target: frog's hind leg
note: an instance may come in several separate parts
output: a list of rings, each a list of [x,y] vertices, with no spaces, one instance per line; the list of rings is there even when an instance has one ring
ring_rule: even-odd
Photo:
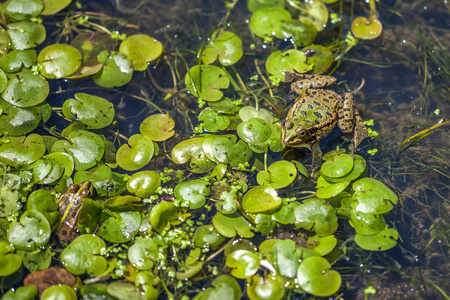
[[[338,109],[338,125],[342,132],[347,133],[353,133],[354,144],[355,150],[359,145],[368,135],[367,129],[364,124],[358,110],[352,93],[345,94],[344,101],[339,102]]]
[[[311,176],[315,176],[314,175],[320,168],[322,161],[322,152],[321,150],[318,142],[314,143],[311,148],[312,156],[312,165]]]
[[[299,95],[308,94],[308,89],[312,89],[325,88],[336,83],[337,81],[335,77],[323,75],[299,74],[295,74],[295,81],[291,85],[291,90],[295,91]]]

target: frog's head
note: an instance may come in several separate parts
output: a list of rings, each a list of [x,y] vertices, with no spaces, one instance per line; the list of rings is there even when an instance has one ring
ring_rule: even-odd
[[[294,122],[290,121],[291,120],[287,120],[280,123],[281,131],[281,139],[283,143],[287,146],[291,147],[295,147],[310,148],[312,144],[316,143],[317,140],[315,136],[309,131],[300,127],[294,125]]]

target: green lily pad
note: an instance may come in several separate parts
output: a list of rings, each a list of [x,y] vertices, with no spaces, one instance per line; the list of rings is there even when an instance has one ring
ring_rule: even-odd
[[[10,247],[8,242],[4,241],[0,241],[0,265],[2,266],[0,269],[0,275],[1,277],[6,276],[8,276],[14,273],[19,270],[22,265],[22,261],[19,255],[11,253],[9,252],[12,252],[12,248]]]
[[[339,178],[345,176],[349,174],[353,168],[354,163],[352,157],[348,154],[339,154],[331,157],[323,163],[320,171],[322,175],[331,178]]]
[[[81,294],[81,296],[85,298],[83,299],[96,300],[115,300],[118,298],[115,298],[108,293],[107,290],[108,285],[104,283],[93,283],[95,284],[83,285],[80,290]]]
[[[263,120],[267,123],[272,124],[274,120],[274,118],[273,114],[269,111],[263,108],[259,108],[258,111],[255,107],[251,106],[244,106],[246,107],[242,107],[239,111],[239,116],[243,122],[245,122],[253,118],[258,118]]]
[[[370,40],[375,39],[381,35],[383,28],[382,24],[376,16],[377,15],[372,15],[368,19],[361,16],[354,19],[351,25],[351,29],[353,34],[358,38],[366,40]]]
[[[171,202],[160,202],[152,208],[150,215],[150,222],[155,231],[159,233],[162,232],[169,222],[174,220],[178,218],[178,208]]]
[[[133,193],[137,196],[142,198],[146,198],[155,193],[156,189],[161,185],[161,181],[160,177],[156,172],[152,171],[142,171],[132,174],[127,183],[127,188],[128,192]]]
[[[285,81],[285,72],[291,72],[304,73],[312,69],[313,65],[307,64],[307,60],[306,55],[302,52],[295,49],[291,49],[283,52],[281,51],[275,51],[267,58],[266,63],[266,68],[268,72],[283,81]]]
[[[268,139],[271,135],[271,131],[270,124],[267,124],[264,120],[257,118],[252,118],[247,121],[240,123],[237,129],[238,134],[241,139],[250,144],[262,143]]]
[[[22,206],[20,202],[21,195],[19,190],[21,186],[21,180],[19,176],[12,174],[2,174],[0,177],[0,217],[7,217],[12,213],[18,211]]]
[[[237,212],[229,215],[225,215],[217,212],[213,218],[212,222],[217,231],[222,235],[229,238],[235,237],[236,233],[245,238],[250,238],[254,236],[253,232],[254,228],[244,217]]]
[[[114,117],[115,112],[113,104],[106,99],[105,98],[83,93],[78,93],[74,95],[75,99],[72,98],[65,101],[63,105],[63,112],[65,117],[74,121],[79,121],[87,126],[88,129],[96,129],[103,128],[111,124]]]
[[[297,20],[288,20],[290,21],[283,22],[281,30],[286,38],[292,39],[297,46],[303,46],[311,44],[317,36],[317,31],[316,27],[309,23],[304,23]]]
[[[252,153],[247,145],[243,141],[238,141],[235,145],[236,139],[237,139],[235,135],[224,135],[220,136],[209,136],[204,139],[202,146],[203,150],[206,155],[210,160],[220,164],[229,164],[232,166],[238,166],[239,164],[247,162],[251,157]]]
[[[181,200],[182,206],[187,206],[191,209],[197,209],[204,206],[206,202],[206,196],[209,196],[210,192],[209,183],[201,179],[196,179],[198,180],[193,180],[182,182],[177,185],[174,190],[174,194],[177,199]]]
[[[302,22],[311,24],[315,26],[318,32],[322,31],[326,26],[328,22],[328,16],[329,12],[325,4],[320,0],[311,0],[306,2],[302,2],[299,4],[300,8],[299,10],[300,14],[298,18]]]
[[[0,99],[0,111],[4,110],[0,116],[0,134],[11,136],[20,136],[28,133],[35,129],[39,125],[41,121],[41,114],[37,107],[30,107],[24,108],[15,106],[8,103]]]
[[[43,9],[44,7],[42,0],[9,0],[2,4],[0,11],[2,14],[6,15],[9,20],[16,21],[21,21],[29,19],[33,17],[37,17]]]
[[[346,181],[335,183],[330,183],[325,180],[324,177],[320,176],[317,181],[317,186],[316,197],[320,198],[325,199],[331,198],[336,196],[347,188],[350,183],[350,181]]]
[[[122,42],[119,48],[119,52],[125,54],[128,59],[133,63],[134,70],[143,71],[147,68],[147,63],[152,61],[158,58],[162,54],[163,50],[163,46],[160,42],[153,38],[145,34],[135,34],[127,37],[125,41]]]
[[[42,66],[41,73],[44,77],[54,79],[60,78],[67,77],[71,75],[77,71],[80,67],[82,62],[82,56],[79,50],[72,46],[67,44],[53,44],[44,48],[39,54],[37,59],[39,64]]]
[[[322,174],[323,178],[328,182],[330,183],[334,183],[346,181],[352,181],[356,179],[362,175],[366,170],[366,161],[360,156],[355,154],[355,158],[353,162],[353,167],[350,173],[342,177],[337,178],[327,177],[326,175]]]
[[[194,138],[192,139],[184,140],[172,148],[171,156],[173,161],[177,164],[183,164],[189,162],[189,168],[191,172],[198,173],[204,173],[214,169],[215,163],[209,159],[206,155],[203,150],[203,146],[204,138]]]
[[[382,183],[374,179],[370,178],[363,178],[353,183],[352,187],[355,192],[354,197],[358,202],[354,210],[370,214],[384,214],[388,212],[393,209],[394,205],[397,205],[398,199],[394,192]]]
[[[121,53],[112,51],[110,55],[107,51],[102,51],[98,56],[98,61],[103,64],[102,69],[92,77],[94,82],[101,87],[110,88],[123,86],[131,80],[133,73],[133,66],[131,61],[127,59],[125,55]]]
[[[242,208],[247,211],[251,213],[259,213],[273,211],[279,208],[283,204],[282,199],[278,195],[275,189],[270,187],[262,186],[258,186],[249,190],[244,196],[242,200]]]
[[[10,39],[12,49],[21,50],[30,49],[35,47],[41,44],[46,38],[46,32],[45,27],[41,24],[33,22],[22,21],[24,22],[17,22],[8,24],[6,31]]]
[[[281,29],[283,22],[290,21],[291,17],[290,13],[286,10],[279,8],[262,8],[253,13],[249,25],[252,32],[256,35],[263,38],[275,35],[278,38],[284,38],[283,34]]]
[[[57,229],[59,225],[59,221],[61,217],[61,215],[58,209],[58,204],[54,196],[48,191],[43,189],[39,189],[34,191],[29,195],[27,203],[27,210],[34,210],[40,212],[48,221],[53,231]]]
[[[37,55],[34,49],[28,50],[13,50],[5,54],[0,57],[0,67],[3,71],[8,73],[19,72],[23,68],[29,68],[36,63],[37,59]],[[0,89],[2,91],[4,89]]]
[[[285,281],[282,277],[278,276],[267,275],[266,277],[255,275],[249,281],[249,285],[247,285],[247,293],[250,299],[255,300],[280,300],[285,298]]]
[[[226,116],[219,115],[216,111],[209,107],[208,107],[203,110],[199,113],[198,119],[199,121],[203,121],[203,126],[206,130],[211,132],[215,132],[227,129],[231,123],[231,119]]]
[[[8,79],[4,71],[2,70],[0,70],[0,92],[3,92],[7,86],[8,80]],[[2,114],[1,109],[2,109],[0,106],[0,114]],[[0,56],[0,60],[3,57],[5,56]],[[1,60],[0,63],[1,64]],[[0,66],[1,68],[1,65]]]
[[[222,98],[223,94],[220,89],[227,89],[230,83],[229,79],[224,71],[220,68],[216,66],[210,65],[196,65],[190,68],[185,78],[185,85],[194,96],[201,98],[206,101],[217,101]]]
[[[268,167],[268,171],[262,171],[257,174],[257,181],[259,185],[267,186],[276,189],[280,189],[288,186],[296,179],[297,175],[297,170],[294,164],[288,161],[278,161],[273,163]]]
[[[226,265],[232,269],[231,274],[235,277],[241,279],[249,278],[256,274],[259,268],[259,264],[260,260],[258,256],[254,253],[250,251],[246,250],[237,250],[228,255],[226,259]]]
[[[158,246],[153,240],[145,238],[138,238],[134,243],[128,250],[128,258],[135,268],[139,270],[150,270],[158,259],[159,251]]]
[[[213,287],[205,289],[196,295],[193,299],[196,300],[210,300],[224,298],[224,294],[227,300],[237,300],[241,299],[242,295],[241,288],[236,280],[232,277],[228,275],[220,275],[213,280],[211,284]]]
[[[144,296],[144,294],[139,287],[135,285],[135,284],[128,281],[122,280],[124,281],[115,281],[109,284],[107,288],[107,290],[108,294],[114,297],[114,299],[124,300],[128,299],[139,300],[148,300],[148,298]],[[149,298],[152,299],[157,299],[155,298]]]
[[[297,274],[297,270],[301,256],[301,250],[297,248],[295,242],[291,240],[281,240],[275,244],[272,248],[273,254],[273,259],[274,265],[279,271],[281,276],[289,278],[295,278]]]
[[[140,127],[140,131],[142,135],[146,136],[152,140],[158,142],[167,140],[175,134],[174,128],[175,124],[174,120],[167,114],[155,114],[148,117],[141,123]]]
[[[3,300],[31,300],[35,299],[38,294],[38,290],[37,290],[36,286],[32,285],[28,286],[23,286],[16,289],[11,289],[3,295]]]
[[[284,7],[284,0],[251,0],[247,1],[247,7],[249,11],[253,13],[262,8],[272,8],[283,9]]]
[[[47,16],[49,15],[53,15],[57,13],[67,7],[72,1],[70,0],[43,0],[44,4],[44,9],[41,13],[41,15]]]
[[[8,233],[8,241],[14,244],[16,249],[32,251],[39,247],[43,247],[47,245],[49,241],[51,233],[51,228],[49,223],[43,214],[37,211],[31,210],[27,210],[21,217],[19,222],[15,222],[11,223]]]
[[[73,288],[67,285],[61,284],[63,285],[54,285],[46,289],[45,289],[40,298],[40,299],[45,300],[54,300],[58,299],[65,300],[77,300],[77,296]]]
[[[295,225],[298,227],[313,231],[322,236],[330,235],[334,233],[338,227],[338,219],[335,212],[334,208],[330,205],[324,200],[320,199],[312,199],[305,201],[295,209],[294,213],[296,220]]]
[[[217,199],[216,206],[217,210],[223,214],[231,214],[237,211],[239,204],[239,198],[236,191],[224,191],[220,193],[219,199]]]
[[[122,145],[118,150],[116,154],[116,159],[119,166],[127,171],[131,171],[139,169],[147,165],[153,156],[154,152],[154,146],[152,140],[147,137],[140,134],[136,134],[131,136],[127,144]]]
[[[126,212],[120,212],[108,217],[100,226],[99,231],[99,235],[106,240],[113,243],[124,243],[130,241],[137,233],[139,229],[141,222],[141,214],[137,211],[128,211]]]
[[[373,235],[378,233],[382,231],[386,228],[386,223],[383,215],[375,214],[370,214],[354,211],[356,210],[351,210],[350,214],[350,218],[349,222],[351,226],[355,228],[356,233],[362,235]]]
[[[105,258],[99,255],[102,250],[106,246],[104,242],[100,237],[88,234],[84,234],[74,239],[71,244],[62,251],[61,256],[61,260],[64,267],[70,272],[75,275],[81,275],[87,273],[91,276],[96,276],[103,273],[107,266],[107,262]]]
[[[32,273],[37,271],[49,268],[51,264],[52,260],[52,252],[50,248],[46,247],[45,249],[38,249],[34,251],[29,251],[17,250],[17,254],[21,257],[23,265]]]
[[[332,64],[334,60],[333,54],[327,47],[320,45],[311,45],[302,49],[302,53],[303,51],[307,57],[306,63],[309,65],[313,65],[312,72],[314,74],[319,74],[325,72]]]
[[[80,171],[76,172],[73,178],[74,183],[78,184],[84,181],[88,180],[92,181],[96,194],[100,197],[112,196],[116,196],[122,194],[126,189],[126,183],[122,175],[111,171],[111,168],[103,164],[99,164],[91,169],[84,171]]]
[[[397,245],[397,241],[399,237],[397,230],[390,228],[387,225],[386,228],[380,232],[376,234],[372,235],[367,235],[355,234],[355,242],[362,248],[366,250],[373,251],[384,251],[392,248]]]
[[[103,209],[101,203],[97,201],[88,198],[84,198],[82,204],[81,208],[78,215],[77,225],[79,230],[81,234],[89,233],[93,233],[97,228],[101,220],[100,219],[103,213]]]
[[[321,237],[317,235],[312,237],[308,238],[307,242],[310,243],[314,244],[314,246],[313,250],[319,252],[320,256],[324,256],[330,253],[336,246],[338,241],[334,235],[332,235]]]
[[[34,106],[44,101],[47,97],[49,93],[49,84],[42,76],[38,75],[34,75],[31,71],[27,70],[20,71],[22,72],[9,75],[10,79],[8,82],[7,86],[1,94],[3,99],[7,102],[13,105],[20,107],[27,107]]]
[[[0,161],[13,167],[18,168],[28,165],[32,163],[41,157],[45,152],[45,146],[43,140],[41,136],[37,134],[31,134],[26,137],[24,136],[12,137],[8,137],[6,141],[3,137],[3,141],[0,147]]]
[[[330,269],[331,267],[329,263],[326,259],[319,256],[314,256],[304,259],[300,264],[297,274],[298,283],[303,290],[315,296],[322,297],[330,296],[336,293],[340,288],[342,280],[340,274],[336,271]]]
[[[223,31],[221,34],[211,41],[209,43],[205,48],[202,53],[202,61],[206,64],[210,64],[214,62],[218,58],[220,63],[225,66],[229,66],[234,64],[239,61],[243,54],[242,43],[241,39],[233,33],[228,31]]]
[[[211,247],[213,250],[218,249],[225,239],[225,237],[221,235],[217,231],[212,225],[204,225],[197,228],[192,239],[194,243],[195,246],[201,248],[207,248]]]
[[[52,148],[52,152],[65,152],[69,154],[73,157],[76,170],[85,170],[90,168],[96,165],[98,161],[100,161],[104,153],[104,143],[102,139],[97,135],[91,132],[83,130],[77,130],[70,133],[67,140],[61,140],[53,144]]]

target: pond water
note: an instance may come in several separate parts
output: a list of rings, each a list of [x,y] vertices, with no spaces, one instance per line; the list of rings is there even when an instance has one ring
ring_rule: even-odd
[[[315,294],[330,299],[450,299],[450,285],[449,233],[450,227],[449,153],[450,69],[449,49],[450,41],[449,5],[447,0],[415,1],[376,1],[377,14],[384,28],[381,36],[373,40],[359,40],[351,48],[344,40],[354,16],[368,16],[370,6],[364,1],[344,1],[326,6],[336,19],[317,35],[314,43],[328,46],[333,50],[335,61],[325,73],[337,78],[338,84],[333,89],[340,94],[353,91],[363,120],[373,119],[371,130],[378,132],[379,136],[366,139],[358,148],[358,154],[367,161],[367,176],[382,182],[398,195],[398,203],[385,217],[387,225],[400,233],[397,246],[385,251],[367,251],[355,244],[353,229],[344,218],[339,220],[339,230],[335,233],[340,251],[337,257],[325,256],[342,278],[342,284],[335,295]],[[174,187],[179,178],[189,181],[204,176],[198,172],[188,172],[185,166],[176,166],[169,158],[174,147],[198,133],[199,101],[186,89],[185,80],[187,69],[199,64],[196,53],[215,35],[214,30],[222,28],[235,33],[242,39],[244,55],[237,63],[226,69],[234,80],[234,90],[225,96],[241,98],[245,105],[255,105],[254,100],[282,121],[294,99],[285,83],[275,87],[263,82],[262,77],[268,78],[264,62],[273,51],[295,48],[289,40],[264,41],[250,32],[248,24],[252,15],[243,0],[234,2],[205,0],[135,1],[110,0],[81,2],[82,8],[97,25],[129,35],[144,33],[162,42],[165,51],[162,58],[150,63],[146,71],[134,72],[133,79],[126,85],[111,89],[101,88],[89,78],[80,80],[50,80],[50,95],[47,101],[60,115],[34,131],[45,136],[53,126],[61,131],[69,124],[58,108],[76,93],[90,93],[104,97],[114,104],[116,123],[103,132],[107,140],[115,143],[117,149],[140,131],[141,124],[148,116],[163,111],[175,120],[175,136],[159,144],[159,154],[141,169],[163,171],[166,167],[183,170],[185,174],[165,172],[167,187]],[[268,238],[295,240],[298,245],[306,245],[305,230],[280,224],[269,233],[250,235],[244,231],[237,231],[243,238],[224,237],[220,242],[209,236],[209,243],[217,242],[219,246],[190,252],[183,242],[193,239],[194,226],[180,225],[192,216],[192,223],[209,225],[217,221],[215,199],[198,186],[188,193],[204,195],[208,198],[208,210],[196,199],[189,203],[191,210],[173,213],[176,208],[161,208],[162,213],[152,220],[151,209],[160,203],[171,203],[181,192],[166,191],[149,203],[134,199],[111,200],[102,208],[107,214],[131,223],[138,218],[142,236],[152,236],[152,243],[142,242],[146,259],[155,261],[166,255],[158,267],[133,268],[144,260],[140,257],[133,267],[124,267],[133,259],[128,249],[138,243],[114,241],[114,237],[102,230],[103,225],[118,226],[112,219],[98,221],[100,234],[107,242],[101,251],[95,247],[91,251],[119,261],[117,265],[107,269],[105,259],[103,272],[70,271],[81,278],[86,285],[100,283],[105,286],[82,290],[85,299],[98,299],[94,295],[106,295],[106,284],[125,278],[129,281],[108,290],[111,296],[127,298],[117,290],[136,292],[128,283],[133,281],[149,299],[165,299],[171,295],[177,299],[188,299],[211,287],[211,283],[219,274],[230,274],[229,249],[223,245],[239,243],[234,249],[255,249]],[[269,151],[268,156],[258,155],[255,164],[260,171],[268,164],[281,159],[301,161],[310,171],[312,160],[311,150],[286,148],[282,151]],[[302,178],[279,192],[280,197],[301,199],[316,188],[315,180]],[[326,153],[339,147],[347,149],[349,144],[336,127],[329,135],[320,140],[321,152]],[[236,277],[244,298],[256,299],[254,288],[256,278],[232,276]],[[40,247],[55,252],[51,265],[62,265],[65,248],[52,236],[50,246]],[[232,173],[234,183],[256,186],[256,172],[248,170],[245,175]],[[272,292],[279,287],[267,276],[273,270],[261,261],[255,272],[274,286],[265,287]],[[278,293],[289,299],[307,299],[312,295],[288,290]],[[61,26],[62,16],[44,20],[47,28]],[[57,35],[61,43],[69,42],[76,31],[66,35]],[[169,222],[174,229],[167,235],[161,234]],[[146,221],[153,230],[152,235],[144,231]],[[24,284],[22,279],[13,285],[16,289]],[[98,242],[86,241],[79,249]],[[4,293],[11,285],[2,282]],[[253,253],[247,254],[248,261],[254,261]],[[116,172],[132,174],[121,167]],[[141,210],[142,217],[130,215]],[[242,258],[234,257],[238,266]],[[138,270],[151,271],[137,275]],[[214,285],[219,292],[220,281]],[[255,74],[260,80],[250,80]],[[271,92],[280,98],[270,98]],[[178,273],[186,274],[186,281]],[[92,203],[92,210],[99,208]],[[158,259],[154,251],[160,251]],[[24,276],[31,272],[23,270]]]

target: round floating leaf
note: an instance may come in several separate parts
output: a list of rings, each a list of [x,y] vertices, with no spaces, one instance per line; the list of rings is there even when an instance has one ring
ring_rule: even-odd
[[[142,171],[132,174],[127,183],[127,188],[128,192],[133,193],[137,196],[142,198],[146,198],[155,193],[156,189],[161,185],[161,181],[160,177],[157,172],[151,171]]]
[[[328,10],[325,4],[320,0],[311,0],[306,2],[302,2],[298,5],[300,6],[299,13],[300,11],[299,20],[305,23],[309,23],[315,26],[318,32],[322,31],[325,28],[328,21]]]
[[[161,55],[163,51],[163,47],[161,43],[155,39],[145,34],[135,34],[137,35],[128,36],[125,41],[122,42],[119,48],[119,52],[125,54],[128,59],[133,63],[134,70],[143,71],[147,68],[147,63],[152,61],[156,59]]]
[[[29,195],[27,203],[27,210],[34,210],[40,212],[48,221],[52,229],[52,231],[56,230],[59,225],[59,221],[61,217],[61,215],[58,209],[58,204],[54,196],[48,191],[43,189],[39,189],[34,191]]]
[[[330,183],[334,183],[348,181],[352,181],[356,179],[362,175],[366,169],[366,161],[360,156],[355,154],[355,158],[353,162],[353,167],[351,171],[351,172],[344,176],[339,178],[334,178],[328,177],[323,174],[322,175],[325,180]]]
[[[202,61],[206,64],[212,64],[218,57],[220,63],[225,66],[229,66],[234,64],[239,61],[243,54],[242,43],[241,39],[233,33],[228,31],[223,31],[220,35],[210,42],[205,48],[202,53]]]
[[[284,38],[283,34],[281,29],[283,22],[288,21],[291,19],[290,13],[284,9],[278,8],[272,8],[262,8],[253,13],[250,22],[249,26],[251,31],[256,35],[262,38],[270,36],[275,36],[279,38]]]
[[[195,246],[201,248],[207,248],[211,247],[214,250],[219,248],[222,243],[225,239],[225,237],[219,234],[215,228],[211,225],[204,225],[197,228],[192,239],[193,241]]]
[[[354,19],[351,26],[352,33],[358,38],[366,40],[370,40],[375,39],[381,35],[383,29],[382,24],[375,15],[371,15],[368,19],[361,16]]]
[[[355,242],[362,248],[366,250],[373,251],[384,251],[392,248],[396,246],[399,235],[396,229],[386,227],[384,230],[376,234],[372,235],[367,235],[355,234]]]
[[[283,9],[284,7],[284,0],[251,0],[247,1],[247,7],[249,11],[253,13],[262,8],[272,8]]]
[[[114,117],[115,112],[113,104],[104,98],[84,93],[78,93],[74,95],[75,99],[69,99],[64,102],[63,109],[64,116],[70,120],[79,121],[83,124],[87,125],[87,128],[92,129],[96,129],[103,128],[111,124]]]
[[[0,57],[0,68],[5,72],[10,73],[14,72],[18,72],[23,68],[21,67],[29,68],[36,63],[37,59],[37,55],[34,49],[28,50],[13,50]],[[3,79],[3,73],[2,75],[2,81]],[[0,90],[3,91],[4,88]]]
[[[38,62],[42,67],[41,74],[47,78],[55,79],[69,76],[77,71],[81,65],[82,61],[82,56],[79,50],[72,46],[67,44],[53,44],[46,47],[39,53],[38,58]]]
[[[131,80],[133,73],[133,66],[131,61],[127,59],[125,55],[121,53],[112,51],[108,56],[108,51],[103,51],[98,55],[98,59],[103,65],[102,69],[92,77],[95,83],[101,87],[110,88],[123,86]]]
[[[304,73],[312,69],[313,65],[307,64],[306,55],[302,52],[295,49],[291,49],[283,52],[281,51],[275,51],[270,55],[266,61],[266,67],[267,71],[281,80],[285,82],[285,75],[286,71],[291,72]]]
[[[224,298],[225,294],[227,300],[237,300],[241,299],[242,295],[241,288],[236,280],[232,277],[228,275],[220,275],[213,280],[211,284],[214,288],[208,288],[202,291],[192,299],[197,300],[219,299]]]
[[[312,72],[314,74],[319,74],[324,72],[330,67],[334,60],[333,54],[327,47],[320,45],[311,45],[302,49],[302,53],[303,51],[307,57],[306,63],[309,65],[313,65]]]
[[[13,74],[8,82],[6,89],[1,94],[3,99],[7,102],[13,105],[20,107],[27,107],[34,106],[44,101],[47,97],[49,93],[49,84],[43,77],[39,75],[34,75],[30,70],[25,70],[18,73]]]
[[[0,110],[1,112],[3,107],[3,112],[0,116],[0,134],[11,136],[20,136],[30,132],[36,128],[39,124],[41,120],[41,115],[39,111],[36,107],[23,108],[12,105],[0,99]]]
[[[253,118],[258,118],[263,120],[267,123],[271,124],[274,120],[274,118],[273,114],[269,111],[263,108],[259,108],[258,111],[255,107],[251,106],[246,106],[241,108],[239,112],[239,116],[243,122],[245,122]]]
[[[77,296],[73,288],[69,286],[65,285],[54,285],[44,290],[40,298],[42,300],[54,300],[58,299],[65,300],[77,300]]]
[[[152,208],[150,215],[150,222],[155,231],[159,233],[166,227],[167,223],[178,218],[178,208],[171,202],[160,202]]]
[[[285,293],[285,283],[284,279],[279,276],[273,276],[269,275],[266,277],[255,275],[250,280],[249,285],[247,285],[247,293],[250,299],[255,300],[279,300],[284,299]]]
[[[51,228],[49,223],[46,218],[42,214],[37,211],[31,210],[27,210],[21,217],[19,222],[13,222],[10,226],[8,233],[8,241],[14,244],[17,249],[23,250],[32,251],[39,247],[43,247],[47,245],[50,238],[51,232]]]
[[[305,201],[294,210],[295,220],[296,218],[295,225],[298,227],[304,228],[315,232],[319,235],[323,236],[333,234],[338,227],[337,221],[338,221],[334,208],[325,201],[326,200],[319,199],[313,199]]]
[[[29,22],[25,21],[23,22],[19,22],[11,23],[7,25],[7,33],[10,39],[12,49],[21,50],[30,49],[36,47],[44,41],[46,37],[46,31],[44,25],[33,22]]]
[[[257,118],[252,118],[245,122],[240,123],[237,128],[237,132],[240,138],[246,142],[250,144],[262,143],[268,139],[271,135],[271,131],[270,124],[267,124],[264,120]]]
[[[139,270],[149,270],[154,266],[154,262],[158,260],[159,251],[158,246],[153,240],[145,238],[138,238],[134,243],[128,250],[128,258],[135,268]]]
[[[315,251],[316,251],[322,256],[329,254],[335,247],[336,246],[338,241],[334,235],[330,235],[328,236],[321,237],[319,236],[315,236],[308,238],[308,243],[314,244],[315,245],[313,249]]]
[[[100,226],[99,231],[99,235],[106,240],[113,243],[124,243],[129,241],[135,236],[139,229],[141,222],[141,214],[137,211],[129,211],[127,212],[120,212],[108,217]]]
[[[329,263],[326,259],[319,256],[314,256],[304,259],[300,264],[297,274],[298,283],[303,290],[315,296],[322,297],[330,296],[336,293],[340,288],[342,280],[340,274],[336,271],[330,269],[331,267]]]
[[[390,211],[397,203],[398,199],[394,192],[382,183],[374,179],[370,178],[364,178],[355,182],[352,187],[355,192],[354,197],[358,202],[354,210],[372,214],[384,214]]]
[[[16,21],[22,21],[33,17],[37,17],[43,9],[44,7],[42,0],[9,0],[3,3],[0,10],[2,14],[6,15],[9,20]]]
[[[62,251],[61,258],[63,266],[74,275],[81,275],[87,273],[92,276],[96,276],[103,273],[107,266],[107,262],[105,258],[99,255],[102,250],[106,246],[104,242],[100,237],[88,234],[81,235],[73,240],[71,244]]]
[[[244,196],[242,200],[242,208],[247,211],[251,213],[260,213],[264,212],[273,211],[279,208],[282,204],[282,198],[278,197],[276,190],[270,187],[258,186],[249,190]]]
[[[203,126],[206,130],[211,132],[215,132],[227,129],[230,124],[231,124],[231,119],[226,116],[222,116],[220,115],[210,107],[208,107],[203,110],[200,113],[198,117],[198,121],[203,121]]]
[[[43,0],[45,6],[43,12],[42,10],[41,15],[47,16],[49,15],[53,15],[57,13],[67,7],[72,1],[70,0]]]
[[[331,157],[323,163],[320,171],[322,175],[332,178],[339,178],[345,176],[349,174],[353,168],[353,161],[352,157],[348,154],[340,154],[335,156]]]
[[[175,134],[175,131],[172,129],[175,127],[175,123],[173,119],[169,115],[165,114],[155,114],[148,117],[141,123],[140,127],[140,131],[142,135],[146,136],[152,140],[158,142],[167,140]]]
[[[240,141],[236,144],[236,135],[224,135],[222,136],[209,136],[205,138],[202,146],[204,152],[209,159],[217,163],[222,164],[229,164],[232,166],[237,166],[241,163],[247,162],[251,156],[251,152],[248,147],[244,142]]]
[[[292,240],[281,240],[272,247],[274,264],[277,268],[281,276],[291,278],[295,278],[297,273],[297,269],[301,258],[301,250],[297,248],[296,243]]]
[[[99,224],[101,215],[102,215],[103,211],[102,205],[98,201],[92,200],[88,198],[83,198],[82,206],[79,212],[77,223],[78,228],[81,233],[93,233],[97,228]]]
[[[251,231],[255,229],[243,216],[237,213],[230,214],[225,216],[218,211],[213,218],[212,222],[217,231],[222,235],[229,238],[235,237],[236,233],[245,238],[250,238],[254,236],[254,233]]]
[[[378,233],[384,230],[386,226],[385,220],[383,215],[379,215],[369,214],[352,210],[350,213],[350,218],[349,222],[351,226],[355,228],[356,233],[362,235],[373,235]]]
[[[316,27],[311,24],[301,22],[297,20],[292,20],[283,22],[281,30],[285,38],[292,38],[296,46],[303,46],[311,44],[317,36],[317,31]]]
[[[215,163],[209,159],[206,155],[203,150],[203,146],[204,138],[196,138],[192,139],[185,140],[177,144],[172,150],[171,155],[174,162],[178,164],[183,164],[189,162],[190,171],[196,173],[202,173],[210,171],[214,168]]]
[[[38,294],[38,291],[36,287],[32,285],[28,286],[23,286],[16,289],[11,289],[3,295],[3,300],[31,300],[35,299]]]
[[[81,130],[77,130],[70,133],[67,140],[61,140],[53,144],[52,148],[52,152],[65,152],[69,154],[73,157],[75,164],[75,168],[78,170],[85,170],[90,168],[96,165],[98,161],[100,161],[104,153],[104,149],[105,149],[103,140],[97,135],[93,133],[87,131]]]
[[[19,270],[22,265],[22,261],[19,255],[11,253],[9,253],[11,248],[8,242],[4,241],[0,241],[0,277],[7,276],[12,274]]]
[[[335,183],[330,183],[325,180],[323,176],[319,177],[316,188],[317,186],[316,196],[319,198],[326,199],[331,198],[336,196],[340,193],[345,190],[350,183],[350,181],[346,181]]]
[[[52,260],[52,253],[49,247],[46,247],[45,250],[41,249],[34,251],[28,251],[18,250],[17,253],[21,258],[24,265],[30,272],[36,272],[36,271],[48,268],[51,264]]]
[[[28,165],[32,163],[41,157],[45,152],[45,147],[43,139],[40,135],[36,134],[31,134],[26,137],[24,136],[12,137],[8,137],[6,142],[4,137],[2,143],[0,146],[0,161],[13,167],[18,168]]]
[[[124,300],[128,299],[139,300],[148,300],[148,299],[141,290],[133,283],[126,281],[114,281],[108,285],[107,290],[108,294],[114,297],[114,299],[120,299]],[[155,298],[151,298],[149,299],[153,299]]]
[[[256,254],[250,251],[246,250],[238,250],[231,253],[226,259],[226,265],[232,269],[231,272],[232,275],[237,278],[242,279],[248,278],[256,274],[259,268],[259,264],[260,260]]]
[[[19,191],[21,184],[21,180],[19,176],[12,174],[4,174],[0,176],[0,217],[7,217],[12,213],[17,211],[23,206],[19,202],[21,195]]]
[[[122,145],[118,150],[116,155],[116,159],[119,166],[127,171],[131,171],[139,169],[147,165],[153,156],[154,152],[154,146],[152,140],[147,137],[140,134],[134,134],[128,141],[128,145],[126,144]]]
[[[8,79],[4,71],[2,70],[0,70],[0,92],[3,92],[7,86],[8,80]],[[0,115],[2,114],[1,107],[0,108]],[[0,61],[2,57],[4,57],[5,56],[0,56]],[[1,66],[1,60],[0,62],[0,68]]]
[[[210,65],[194,65],[189,71],[186,75],[185,79],[185,83],[190,92],[195,96],[207,101],[217,101],[222,98],[223,94],[219,89],[224,89],[228,88],[230,82],[225,71],[220,68],[216,66]]]
[[[193,180],[182,182],[177,185],[174,190],[174,194],[177,199],[181,200],[182,206],[189,206],[190,209],[197,209],[204,206],[206,202],[206,196],[209,196],[210,192],[209,183],[200,179],[196,179],[198,180]]]
[[[262,171],[257,174],[257,181],[259,185],[267,186],[276,189],[284,188],[291,184],[297,176],[297,170],[294,164],[290,162],[286,161],[278,161],[273,163],[268,167],[268,171]]]
[[[233,213],[238,210],[239,201],[239,197],[238,197],[236,192],[234,191],[223,191],[222,193],[221,191],[219,198],[216,203],[216,207],[218,211],[224,214],[229,214]]]

